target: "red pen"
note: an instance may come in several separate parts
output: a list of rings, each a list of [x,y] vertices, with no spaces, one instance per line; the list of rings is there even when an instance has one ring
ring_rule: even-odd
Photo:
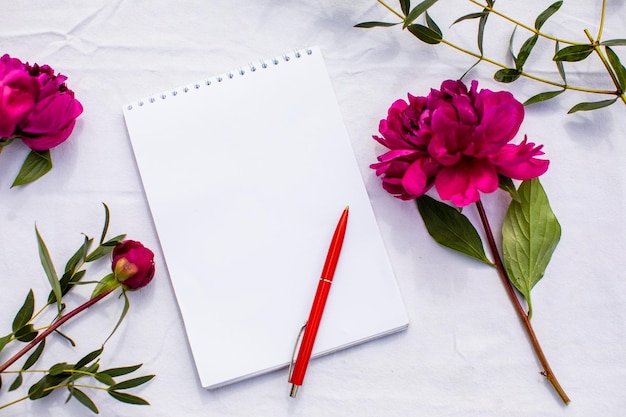
[[[298,388],[302,385],[306,370],[308,366],[316,336],[330,289],[340,254],[346,230],[348,215],[348,207],[346,206],[340,218],[332,238],[328,252],[321,275],[308,320],[303,328],[304,334],[293,369],[290,369],[290,374],[289,381],[292,385],[290,393],[290,396],[295,398],[297,393]]]

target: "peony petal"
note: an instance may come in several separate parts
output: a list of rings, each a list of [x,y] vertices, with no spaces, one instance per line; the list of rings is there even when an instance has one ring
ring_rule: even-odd
[[[489,161],[485,159],[463,158],[460,163],[452,166],[442,168],[435,180],[435,185],[440,196],[444,200],[449,200],[455,205],[459,207],[466,206],[479,200],[480,198],[480,192],[486,193],[490,193],[494,191],[498,188],[498,178],[496,170]]]
[[[26,71],[20,70],[13,70],[0,80],[0,111],[3,115],[0,119],[0,138],[8,137],[13,135],[19,122],[32,110],[37,93],[39,88],[37,83]]]
[[[535,158],[535,156],[543,155],[542,146],[535,147],[535,143],[529,142],[525,138],[519,145],[509,144],[504,147],[497,153],[491,156],[490,159],[499,173],[507,177],[521,180],[525,180],[538,177],[547,171],[549,165],[549,161]]]

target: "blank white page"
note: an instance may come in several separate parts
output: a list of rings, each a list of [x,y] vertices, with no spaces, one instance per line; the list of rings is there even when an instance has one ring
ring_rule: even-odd
[[[307,318],[333,231],[345,205],[351,208],[342,252],[314,348],[315,357],[403,329],[408,325],[407,316],[333,92],[319,48],[311,48],[246,65],[234,71],[154,95],[124,107],[124,115],[147,198],[183,319],[202,387],[214,388],[288,365],[298,331]]]

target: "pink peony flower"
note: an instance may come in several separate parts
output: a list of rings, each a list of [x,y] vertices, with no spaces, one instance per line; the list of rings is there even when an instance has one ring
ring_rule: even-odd
[[[36,64],[27,67],[30,74],[39,84],[39,90],[34,107],[18,125],[18,134],[26,145],[32,149],[38,151],[47,150],[58,145],[67,139],[75,126],[76,119],[83,111],[81,103],[74,98],[74,92],[66,87],[65,82],[68,78],[60,74],[54,74],[54,70],[47,65],[40,66]]]
[[[126,288],[132,290],[138,289],[143,287],[150,283],[155,273],[154,258],[153,252],[145,247],[139,242],[131,240],[125,240],[115,247],[112,254],[112,269],[117,280]]]
[[[35,100],[39,91],[39,86],[37,82],[28,72],[20,61],[5,55],[0,58],[0,139],[6,139],[12,137],[16,130],[18,123],[31,111],[34,106]]]
[[[376,140],[390,150],[377,158],[380,162],[370,165],[382,179],[384,189],[402,199],[413,199],[422,195],[434,186],[442,199],[461,207],[478,201],[481,193],[491,193],[498,188],[499,181],[498,174],[520,180],[535,178],[547,170],[550,161],[534,158],[543,154],[542,147],[529,142],[525,139],[518,145],[509,143],[517,133],[524,117],[524,107],[509,92],[495,92],[485,89],[477,91],[478,82],[472,80],[470,92],[462,81],[447,80],[442,83],[440,90],[432,89],[428,97],[415,97],[409,94],[408,101],[398,100],[389,109],[387,118],[380,121],[379,130],[382,137],[374,136]]]

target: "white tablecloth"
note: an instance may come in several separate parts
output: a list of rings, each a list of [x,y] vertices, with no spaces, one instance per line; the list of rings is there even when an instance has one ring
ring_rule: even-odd
[[[82,242],[82,232],[99,238],[105,201],[112,211],[110,237],[122,232],[156,250],[157,274],[153,284],[130,295],[131,309],[121,328],[107,345],[102,360],[105,367],[143,363],[142,373],[155,373],[157,378],[133,392],[151,401],[151,407],[120,404],[103,392],[91,394],[104,416],[494,416],[616,416],[626,405],[626,281],[623,266],[626,245],[625,196],[626,141],[622,129],[626,109],[620,103],[601,111],[565,115],[576,102],[595,99],[582,93],[566,93],[558,100],[529,107],[520,133],[544,145],[552,166],[541,179],[563,228],[563,237],[543,280],[535,287],[533,324],[554,371],[573,401],[566,408],[549,387],[494,270],[436,245],[428,235],[413,203],[397,200],[384,191],[369,165],[383,149],[371,139],[391,103],[408,92],[424,96],[444,79],[459,77],[474,61],[445,46],[426,46],[401,28],[362,30],[352,26],[366,20],[393,20],[393,16],[373,0],[334,1],[330,0],[184,1],[97,0],[85,2],[35,0],[30,2],[4,2],[0,28],[0,50],[26,61],[46,63],[69,77],[68,84],[86,108],[69,140],[51,151],[55,169],[38,182],[16,189],[9,188],[28,150],[20,144],[7,147],[0,156],[0,271],[1,283],[0,326],[5,334],[30,287],[41,304],[50,289],[38,259],[34,225],[41,231],[58,269]],[[251,61],[312,44],[322,47],[336,94],[412,323],[407,331],[313,361],[298,399],[289,399],[286,369],[210,392],[200,387],[133,157],[121,110],[123,104],[156,92],[232,69]],[[60,338],[53,338],[39,368],[61,360],[73,360],[98,347],[115,323],[124,303],[111,298],[63,328],[79,344],[74,349]],[[601,3],[570,0],[543,29],[564,38],[586,41],[582,29],[597,33]],[[448,0],[433,7],[431,14],[449,38],[466,48],[475,48],[475,21],[448,27],[457,16],[481,10],[464,0]],[[75,399],[64,405],[65,394],[57,393],[37,402],[26,401],[0,412],[7,416],[60,416],[89,414]],[[521,101],[546,88],[525,80],[501,86],[491,78],[495,68],[485,63],[469,74],[485,88],[511,90]],[[571,84],[611,88],[595,57],[580,65],[569,67]],[[504,62],[512,27],[492,15],[486,49]],[[622,2],[609,1],[604,39],[624,37],[625,7]],[[528,62],[539,75],[559,79],[548,58],[554,46],[542,40]],[[535,16],[551,3],[534,0],[517,4],[496,4],[532,26]],[[501,192],[484,197],[494,225],[498,226],[508,199]],[[89,270],[91,280],[106,275],[108,266],[104,261]],[[84,302],[91,290],[79,288],[67,303]],[[6,391],[13,377],[6,374],[0,398],[10,400],[16,395]],[[189,146],[188,138],[172,137],[171,146]],[[527,36],[519,29],[518,44]],[[468,208],[469,217],[477,218],[472,207]]]

